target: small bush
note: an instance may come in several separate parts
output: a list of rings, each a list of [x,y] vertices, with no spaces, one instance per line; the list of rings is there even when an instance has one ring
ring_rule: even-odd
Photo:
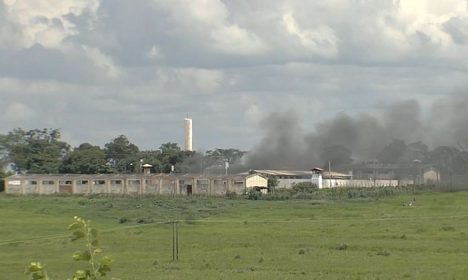
[[[381,249],[383,250],[379,250],[376,254],[376,255],[383,256],[390,256],[391,254],[389,251],[385,250]]]
[[[250,189],[252,190],[249,190],[247,194],[247,198],[250,200],[258,200],[262,195],[262,194],[259,190],[255,189]]]
[[[86,205],[86,201],[84,200],[79,200],[78,203],[79,206],[85,206]]]
[[[334,249],[339,250],[347,250],[348,248],[348,244],[343,242],[343,243],[340,244]]]
[[[120,217],[119,220],[120,225],[121,224],[126,223],[130,220],[129,219],[125,217]]]
[[[147,224],[152,223],[155,221],[151,218],[147,218],[149,217],[145,218],[139,218],[135,221],[139,224]]]
[[[229,199],[236,199],[238,197],[237,193],[233,192],[229,192],[229,190],[226,194],[226,197]]]
[[[314,184],[310,182],[299,182],[301,183],[294,184],[292,188],[293,192],[298,193],[302,193],[304,194],[309,193],[309,194],[314,192],[319,189],[318,188],[317,185]]]
[[[444,231],[455,231],[455,228],[452,226],[445,225],[440,228]]]

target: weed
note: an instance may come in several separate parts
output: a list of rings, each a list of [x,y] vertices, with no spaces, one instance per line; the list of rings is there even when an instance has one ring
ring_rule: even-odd
[[[72,256],[74,261],[83,261],[88,263],[88,267],[83,269],[76,270],[72,279],[80,280],[104,278],[111,270],[111,265],[114,261],[110,257],[104,256],[99,259],[97,256],[103,252],[102,246],[100,247],[98,239],[98,231],[94,228],[91,227],[91,221],[74,216],[74,222],[67,229],[73,232],[70,237],[71,241],[84,240],[85,245],[85,249],[81,251],[76,251]],[[39,262],[31,262],[26,272],[26,273],[30,275],[32,280],[50,280],[44,266]]]
[[[121,224],[129,222],[129,219],[125,217],[120,217],[118,222]]]
[[[381,256],[390,256],[391,254],[389,251],[382,249],[380,250],[376,253],[376,255]]]
[[[455,231],[455,227],[446,225],[445,225],[440,228],[444,231]]]
[[[348,248],[348,244],[343,242],[344,243],[340,243],[337,247],[334,248],[337,250],[347,250]]]
[[[154,220],[152,218],[148,217],[144,218],[138,218],[136,221],[136,223],[141,224],[149,224],[154,222]]]
[[[229,192],[229,190],[226,194],[226,198],[231,199],[236,199],[238,197],[237,193],[233,192]]]

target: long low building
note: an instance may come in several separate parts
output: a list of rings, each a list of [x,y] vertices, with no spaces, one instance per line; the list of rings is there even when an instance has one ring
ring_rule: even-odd
[[[170,174],[18,174],[6,178],[5,183],[5,192],[11,194],[38,194],[42,195],[53,194],[80,194],[84,195],[95,194],[136,195],[193,195],[220,196],[230,193],[243,194],[251,188],[256,188],[263,189],[267,188],[267,179],[260,175],[256,174],[229,176],[208,176],[197,174],[186,174],[182,175]]]
[[[277,188],[291,188],[296,184],[304,182],[310,182],[314,184],[319,188],[350,187],[372,187],[395,186],[409,185],[413,184],[413,180],[382,179],[359,180],[353,179],[352,174],[341,173],[332,171],[328,171],[318,168],[314,168],[310,170],[293,171],[291,170],[250,170],[249,173],[254,174],[258,174],[268,178],[276,178],[278,183]]]

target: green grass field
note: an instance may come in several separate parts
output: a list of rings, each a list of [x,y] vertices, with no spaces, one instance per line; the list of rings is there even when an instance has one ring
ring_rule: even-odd
[[[0,195],[0,279],[28,279],[24,272],[30,261],[38,260],[45,264],[52,279],[67,279],[80,264],[72,262],[71,254],[81,246],[69,242],[67,228],[75,215],[91,219],[95,227],[100,231],[101,241],[107,253],[116,259],[110,276],[123,279],[373,279],[466,279],[468,275],[468,192],[437,193],[424,192],[413,195],[396,195],[381,199],[305,200],[269,201],[232,200],[220,198],[97,198],[75,197],[16,197]],[[172,262],[172,225],[164,223],[174,219],[182,220],[179,227],[180,237],[179,262]],[[416,201],[414,207],[402,206],[414,197]]]

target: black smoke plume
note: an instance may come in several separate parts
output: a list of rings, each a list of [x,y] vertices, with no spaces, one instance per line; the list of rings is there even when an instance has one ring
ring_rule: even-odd
[[[363,114],[355,116],[342,113],[331,119],[317,124],[314,131],[306,132],[301,127],[299,117],[292,111],[270,114],[261,124],[261,129],[264,133],[261,142],[247,155],[246,166],[253,169],[309,169],[316,166],[325,167],[328,161],[332,161],[335,168],[344,167],[352,162],[376,160],[383,161],[389,161],[382,152],[389,144],[397,140],[401,140],[406,143],[426,143],[431,149],[440,146],[453,146],[462,147],[468,143],[468,94],[437,99],[429,109],[423,110],[422,106],[416,100],[406,100],[386,106],[377,115]]]

